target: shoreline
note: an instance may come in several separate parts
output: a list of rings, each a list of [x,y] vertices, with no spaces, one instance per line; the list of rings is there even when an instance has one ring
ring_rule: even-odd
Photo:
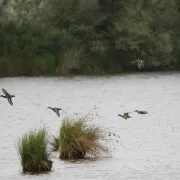
[[[27,76],[22,75],[18,76],[1,76],[0,79],[7,78],[66,78],[83,77],[108,77],[119,76],[134,75],[138,75],[155,74],[160,74],[165,75],[167,74],[178,73],[176,74],[180,73],[180,70],[173,70],[159,71],[155,70],[157,71],[129,71],[118,73],[94,73],[88,74],[90,73],[85,74],[87,73],[78,74],[56,75],[37,75],[39,76],[35,75]]]

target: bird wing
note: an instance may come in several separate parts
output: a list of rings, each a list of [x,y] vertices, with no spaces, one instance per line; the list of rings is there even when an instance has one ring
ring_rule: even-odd
[[[2,91],[5,95],[9,95],[9,93],[3,88],[2,87]]]
[[[8,98],[8,102],[11,104],[9,105],[13,105],[13,102],[11,98]]]
[[[123,115],[119,114],[119,116],[125,119],[126,119]]]
[[[60,117],[60,114],[58,110],[56,111],[55,111],[58,117]]]
[[[146,114],[148,113],[145,111],[141,111],[141,113]]]

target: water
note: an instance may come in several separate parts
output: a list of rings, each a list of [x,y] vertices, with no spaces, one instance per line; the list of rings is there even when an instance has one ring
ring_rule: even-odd
[[[43,180],[50,179],[57,180],[61,179],[72,180],[76,179],[81,180],[87,179],[108,180],[129,180],[133,179],[144,180],[172,180],[180,179],[180,121],[179,117],[180,91],[180,74],[176,73],[149,73],[145,74],[140,74],[116,76],[96,77],[53,78],[4,78],[0,79],[0,88],[5,88],[11,93],[17,95],[13,100],[15,106],[10,106],[5,98],[0,98],[0,180],[6,180],[11,179],[16,180],[33,179]],[[58,134],[59,127],[64,116],[73,114],[75,112],[82,112],[86,113],[90,111],[99,114],[94,120],[95,123],[99,123],[106,127],[111,128],[112,131],[120,135],[120,143],[115,145],[115,149],[112,153],[112,158],[106,158],[95,161],[84,161],[75,163],[62,161],[58,159],[58,155],[54,159],[52,172],[45,174],[36,176],[22,174],[20,163],[16,150],[16,141],[22,134],[32,129],[46,126],[51,133]],[[149,113],[145,115],[140,115],[135,113],[129,114],[133,117],[127,121],[116,115],[119,113],[132,112],[136,109],[145,110]],[[61,113],[62,117],[58,118],[47,106],[57,106],[63,109]],[[93,109],[95,104],[97,108]]]

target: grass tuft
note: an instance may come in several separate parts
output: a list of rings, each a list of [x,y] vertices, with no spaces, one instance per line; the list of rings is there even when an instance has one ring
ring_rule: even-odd
[[[60,138],[55,136],[51,136],[51,138],[49,142],[49,143],[51,147],[51,151],[54,152],[59,151],[60,147]]]
[[[54,138],[54,140],[51,144],[54,148],[55,151],[60,151],[60,158],[63,159],[79,159],[87,157],[99,157],[105,153],[107,155],[108,151],[106,147],[99,141],[104,140],[105,140],[102,129],[96,125],[91,125],[87,123],[87,116],[86,116],[82,118],[73,119],[65,118],[62,123],[60,130],[60,135],[58,140],[58,138]]]
[[[52,167],[52,161],[48,160],[50,159],[50,155],[47,151],[48,140],[47,137],[47,132],[44,130],[46,129],[39,129],[41,130],[32,131],[23,135],[22,138],[19,138],[18,143],[18,152],[20,156],[21,162],[23,168],[23,172],[37,172],[50,171]]]

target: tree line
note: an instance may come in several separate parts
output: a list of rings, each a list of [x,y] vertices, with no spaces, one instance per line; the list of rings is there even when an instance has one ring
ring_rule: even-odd
[[[135,71],[138,69],[129,62],[138,59],[143,59],[145,62],[145,70],[149,71],[158,70],[178,70],[180,66],[180,37],[180,2],[177,0],[140,0],[136,1],[132,0],[30,0],[3,0],[0,5],[0,76],[13,76],[54,75],[83,74],[94,74],[117,73],[128,71]]]

